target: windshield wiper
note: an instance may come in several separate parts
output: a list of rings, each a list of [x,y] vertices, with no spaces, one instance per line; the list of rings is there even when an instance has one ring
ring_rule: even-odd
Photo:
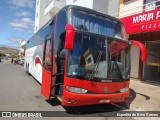
[[[120,75],[121,80],[123,80],[122,74],[118,65],[116,61],[114,61],[114,65],[115,65],[119,75]]]
[[[90,80],[94,78],[95,74],[97,74],[97,71],[99,66],[99,62],[101,58],[102,55],[102,51],[99,51],[98,56],[96,61],[94,70],[93,70],[91,75],[89,79],[90,79]]]

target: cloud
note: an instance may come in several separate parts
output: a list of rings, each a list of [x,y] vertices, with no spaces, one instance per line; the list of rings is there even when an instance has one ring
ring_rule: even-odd
[[[33,20],[30,18],[23,18],[21,19],[22,23],[23,23],[30,26],[34,26],[34,20]]]
[[[6,44],[4,44],[2,45],[11,46],[15,48],[19,48],[20,44],[20,41],[23,40],[27,41],[25,38],[17,36],[10,36],[8,39]]]
[[[27,17],[32,15],[30,12],[22,10],[21,10],[15,14],[15,16],[20,17]]]
[[[35,7],[34,6],[35,1],[33,0],[9,0],[9,4],[13,5],[11,6],[20,7],[31,8]]]
[[[24,18],[18,19],[13,20],[13,21],[8,23],[14,30],[22,32],[24,31],[28,31],[29,32],[30,30],[31,32],[34,27],[34,20],[30,19],[32,18],[25,17]]]
[[[21,32],[24,32],[24,29],[15,27],[14,30]]]
[[[28,28],[28,26],[21,21],[15,20],[13,21],[9,23],[8,23],[11,27],[16,28]]]
[[[17,43],[16,44],[18,43],[18,45],[21,40],[25,40],[26,42],[26,39],[21,37],[16,36],[12,36],[8,38],[9,41],[13,43]]]

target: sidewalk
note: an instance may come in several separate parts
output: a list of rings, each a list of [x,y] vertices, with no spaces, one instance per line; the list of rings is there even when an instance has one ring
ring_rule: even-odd
[[[160,86],[153,85],[142,82],[138,80],[132,79],[130,81],[130,89],[131,91],[128,102],[130,103],[130,109],[128,110],[133,111],[160,111]]]
[[[8,63],[6,64],[10,63],[9,64],[11,63],[11,59],[9,58],[8,60],[4,59],[3,58],[1,63]]]

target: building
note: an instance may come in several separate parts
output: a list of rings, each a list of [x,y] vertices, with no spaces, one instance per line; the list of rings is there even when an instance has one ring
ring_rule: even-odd
[[[144,43],[147,49],[147,60],[144,64],[139,60],[140,52],[139,48],[134,46],[132,46],[131,51],[131,57],[132,61],[131,66],[131,77],[137,78],[144,81],[160,83],[160,0],[120,0],[119,4],[119,17],[123,22],[125,26],[126,31],[130,40],[136,40],[140,41]]]
[[[36,32],[48,21],[62,8],[67,5],[74,5],[86,7],[92,9],[93,9],[102,13],[106,14],[110,14],[117,13],[118,11],[118,1],[112,0],[87,0],[87,2],[83,0],[36,0],[36,5],[35,22],[35,28],[34,32]],[[118,15],[117,16],[118,18]]]
[[[24,57],[26,44],[26,40],[20,40],[20,46],[19,51],[19,55],[21,58]]]

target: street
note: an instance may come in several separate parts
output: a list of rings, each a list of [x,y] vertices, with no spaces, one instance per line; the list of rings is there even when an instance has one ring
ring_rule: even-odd
[[[81,114],[79,114],[67,113],[65,109],[61,106],[59,101],[57,100],[59,99],[54,98],[50,100],[46,100],[41,94],[41,87],[39,83],[31,76],[27,75],[23,66],[17,65],[13,65],[9,63],[0,63],[0,111],[65,111],[63,112],[65,116],[76,117],[83,116],[90,117],[94,116],[95,119],[98,119],[95,117],[99,117],[99,119],[102,119],[106,114],[110,112],[123,111],[136,111],[136,104],[134,101],[136,101],[136,96],[135,89],[134,91],[131,87],[131,93],[130,100],[131,108],[129,109],[126,108],[122,105],[111,104],[105,105],[98,105],[83,107],[79,109],[85,109],[85,111],[88,111]],[[137,98],[139,102],[136,102],[139,107],[142,101],[143,103],[145,102],[141,100],[139,101],[138,93]],[[144,97],[143,95],[142,99],[150,99],[152,98],[146,96]],[[155,99],[160,100],[157,98],[153,98],[153,100]],[[157,110],[160,106],[160,105],[158,105]],[[155,101],[156,105],[158,102]],[[129,118],[124,117],[128,120]],[[153,111],[151,110],[149,109],[149,111]],[[155,110],[157,109],[152,109]]]

